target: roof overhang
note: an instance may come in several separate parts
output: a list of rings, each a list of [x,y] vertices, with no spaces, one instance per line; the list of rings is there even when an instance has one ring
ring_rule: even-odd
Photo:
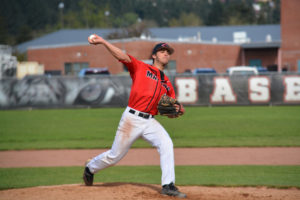
[[[241,44],[241,48],[246,49],[255,49],[272,48],[280,48],[281,46],[281,41],[275,41],[273,42],[259,42],[245,43]]]

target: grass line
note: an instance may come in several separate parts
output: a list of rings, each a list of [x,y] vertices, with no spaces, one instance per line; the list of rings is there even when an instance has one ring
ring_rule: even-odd
[[[252,147],[275,146],[300,146],[300,106],[283,106],[279,107],[253,106],[247,107],[187,107],[185,116],[175,119],[169,119],[165,117],[157,116],[156,119],[163,125],[170,135],[173,140],[175,147],[240,147],[247,146]],[[44,149],[61,149],[68,148],[72,149],[93,148],[108,148],[112,144],[119,121],[124,108],[101,108],[97,109],[82,109],[40,110],[0,110],[0,150]],[[149,144],[139,139],[133,146],[133,148],[142,147],[149,147]]]
[[[176,185],[191,185],[214,186],[263,186],[281,188],[295,187],[300,188],[300,166],[176,166]],[[81,178],[83,170],[83,167],[47,167],[43,168],[0,168],[0,189],[20,188],[38,186],[42,186],[68,184],[78,184],[83,182]],[[160,184],[160,180],[161,172],[159,166],[116,166],[104,170],[95,175],[95,182],[126,182],[137,183]]]

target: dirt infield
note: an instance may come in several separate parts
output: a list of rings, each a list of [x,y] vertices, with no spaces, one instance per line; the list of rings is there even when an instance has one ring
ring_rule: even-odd
[[[159,193],[162,186],[158,185],[127,183],[96,183],[94,186],[88,187],[76,184],[72,185],[50,186],[46,186],[18,189],[4,190],[0,191],[0,200],[13,200],[17,199],[28,200],[70,200],[144,200],[177,199],[172,197],[163,196]],[[199,148],[185,149],[183,148],[175,149],[175,159],[176,165],[300,165],[300,147],[292,147],[290,148]],[[22,167],[67,166],[82,166],[86,159],[94,156],[106,150],[104,149],[97,149],[95,150],[50,150],[28,151],[4,151],[0,152],[0,167]],[[261,187],[211,187],[189,186],[179,186],[180,190],[188,195],[187,199],[196,200],[296,200],[300,199],[300,190],[295,188],[285,189],[277,189]],[[159,165],[159,157],[156,149],[132,149],[118,165]]]
[[[175,148],[175,161],[176,165],[300,165],[300,147],[280,148],[282,147],[254,148],[246,148]],[[102,152],[106,151],[106,149],[95,149],[91,150],[41,150],[33,151],[35,150],[21,151],[0,151],[0,168],[13,167],[41,167],[64,166],[82,166],[87,159],[95,156]],[[151,165],[159,165],[159,155],[155,148],[148,148],[144,149],[130,149],[128,153],[117,165],[132,165],[136,166]]]
[[[178,199],[173,197],[164,196],[160,194],[160,186],[158,185],[124,183],[99,183],[94,186],[88,187],[81,185],[46,186],[21,189],[16,189],[0,191],[0,200],[14,200],[18,199],[27,200],[68,200],[72,199],[73,200],[155,200]],[[180,190],[189,196],[185,199],[192,200],[300,200],[300,190],[294,189],[274,189],[262,187],[258,188],[228,187],[211,187],[189,186],[180,186]]]

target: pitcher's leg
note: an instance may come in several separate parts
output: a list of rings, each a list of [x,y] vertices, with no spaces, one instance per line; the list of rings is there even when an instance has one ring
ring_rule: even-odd
[[[151,119],[151,121],[148,125],[143,134],[143,138],[155,147],[156,147],[160,155],[160,164],[162,172],[162,176],[161,179],[162,185],[168,184],[172,182],[175,183],[175,175],[174,162],[174,158],[173,143],[170,137],[166,131],[161,125],[159,122],[154,119]]]
[[[169,136],[170,135],[166,135],[169,137],[165,137],[164,142],[162,142],[160,147],[158,147],[158,151],[160,154],[160,162],[162,173],[162,177],[161,179],[162,185],[168,184],[172,182],[175,183],[175,177],[174,160],[174,156],[173,145],[172,141]]]
[[[107,151],[100,154],[92,159],[87,165],[87,166],[90,170],[90,172],[94,174],[101,170],[111,166],[115,164],[119,161],[125,156],[128,151],[129,147],[127,148],[123,148],[121,152],[117,153],[118,152],[113,152],[113,150],[111,149]]]
[[[91,172],[91,173],[95,174],[96,173],[100,170],[106,168],[115,164],[123,158],[127,153],[129,149],[132,144],[139,136],[141,131],[136,124],[136,123],[135,119],[130,116],[131,114],[125,111],[119,124],[113,144],[111,149],[93,158],[87,165],[87,166]]]

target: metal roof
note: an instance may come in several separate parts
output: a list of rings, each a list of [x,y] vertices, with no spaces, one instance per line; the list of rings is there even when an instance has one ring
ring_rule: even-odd
[[[245,26],[213,26],[191,27],[174,27],[152,28],[149,29],[151,35],[150,40],[152,39],[169,40],[181,42],[191,42],[218,43],[238,44],[234,42],[234,32],[245,33],[247,41],[245,43],[249,44],[254,43],[266,44],[272,42],[280,43],[281,39],[280,30],[280,25],[247,25]],[[64,29],[43,36],[27,42],[17,45],[16,47],[19,52],[25,52],[29,48],[39,48],[50,47],[67,46],[84,45],[88,44],[87,39],[89,35],[94,33],[106,37],[110,33],[117,30],[115,29]],[[141,37],[141,39],[149,39],[149,37]]]
[[[206,41],[212,41],[215,37],[218,41],[225,42],[233,42],[233,32],[241,32],[243,31],[247,33],[247,37],[251,39],[250,42],[260,42],[265,41],[268,34],[271,34],[272,40],[277,41],[281,41],[280,29],[280,25],[248,25],[246,26],[215,26],[193,27],[186,27],[154,28],[150,29],[154,36],[161,38],[166,38],[177,39],[180,37],[184,38],[187,37],[197,37],[198,31],[201,36],[201,40]]]

